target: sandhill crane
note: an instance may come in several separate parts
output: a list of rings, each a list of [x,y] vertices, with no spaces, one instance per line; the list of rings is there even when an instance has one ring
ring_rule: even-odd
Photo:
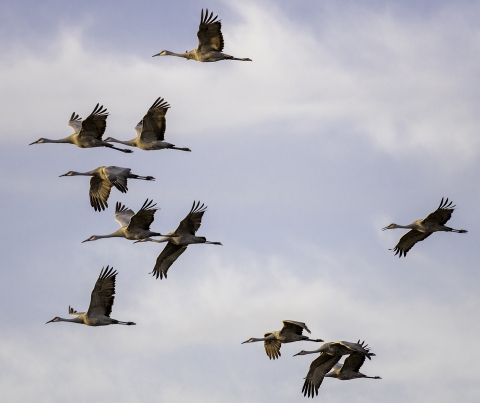
[[[375,354],[368,352],[371,350],[359,340],[357,343],[353,343],[344,341],[325,343],[316,350],[312,351],[305,351],[303,350],[293,356],[320,353],[320,356],[311,362],[309,370],[305,378],[305,381],[302,390],[304,396],[313,397],[318,394],[318,390],[322,383],[325,376],[341,358],[343,355],[358,354],[371,359],[371,356],[375,356]]]
[[[153,200],[149,200],[147,199],[141,208],[136,214],[130,209],[118,202],[116,204],[115,220],[121,225],[121,228],[111,234],[105,235],[93,235],[84,241],[82,242],[93,241],[103,238],[120,237],[124,237],[130,240],[139,240],[154,236],[163,236],[162,234],[150,231],[150,226],[154,219],[154,213],[159,209],[155,208],[156,204],[152,204]]]
[[[82,120],[79,115],[73,112],[68,124],[72,128],[74,129],[74,133],[62,139],[54,140],[43,138],[29,144],[29,145],[46,143],[69,143],[74,144],[78,147],[82,148],[103,147],[111,148],[120,151],[127,153],[131,153],[134,151],[127,149],[123,149],[117,148],[103,140],[101,140],[106,128],[106,120],[108,116],[108,112],[101,106],[97,104],[93,111],[86,119]]]
[[[107,266],[106,269],[102,268],[91,295],[90,305],[87,312],[78,312],[69,306],[69,314],[75,318],[71,319],[67,319],[56,317],[45,323],[58,322],[62,321],[82,324],[90,326],[102,326],[114,324],[129,325],[135,325],[135,322],[124,322],[110,318],[112,307],[114,302],[115,288],[115,284],[117,272]]]
[[[398,228],[405,228],[411,230],[402,236],[393,250],[400,257],[405,256],[408,252],[417,242],[422,241],[428,237],[434,232],[440,231],[462,233],[466,233],[466,230],[458,230],[447,227],[444,224],[449,221],[456,206],[449,203],[448,198],[444,201],[443,197],[440,204],[436,210],[423,219],[417,220],[410,224],[405,226],[399,225],[393,223],[381,230],[384,230]]]
[[[128,146],[135,147],[145,150],[150,150],[173,149],[191,152],[190,148],[182,148],[176,147],[172,144],[164,141],[164,136],[166,128],[166,120],[165,116],[170,106],[164,99],[159,97],[149,109],[143,119],[139,122],[135,128],[138,137],[128,141],[123,141],[110,137],[106,138],[104,141],[120,143]]]
[[[152,273],[157,278],[163,279],[163,277],[167,278],[167,272],[169,268],[175,261],[186,249],[188,245],[202,243],[206,244],[223,245],[219,242],[213,242],[207,241],[205,237],[201,237],[195,236],[196,231],[199,229],[203,215],[207,208],[203,203],[200,207],[200,200],[197,204],[195,200],[189,213],[181,222],[176,230],[165,235],[165,237],[159,240],[155,240],[148,238],[140,240],[141,242],[150,241],[159,243],[168,242],[163,250],[158,257]]]
[[[125,193],[128,191],[127,184],[127,179],[155,180],[155,178],[151,176],[141,176],[130,173],[132,169],[113,166],[101,166],[93,170],[83,173],[74,171],[70,171],[60,176],[91,176],[89,193],[91,206],[97,211],[101,211],[108,207],[108,200],[112,186],[115,186],[120,192]]]
[[[303,341],[322,342],[322,339],[311,339],[307,336],[302,335],[302,331],[305,330],[309,333],[311,333],[305,323],[288,320],[283,320],[283,326],[281,330],[277,331],[268,332],[264,334],[264,338],[251,338],[243,342],[242,344],[255,342],[264,341],[264,345],[267,356],[271,359],[279,358],[281,355],[280,351],[281,343],[289,343],[299,341]]]
[[[370,377],[372,376],[367,376],[359,372],[359,371],[365,360],[365,355],[359,354],[350,354],[345,360],[343,364],[336,363],[332,371],[326,374],[325,377],[329,377],[336,378],[340,380],[348,380],[361,378],[378,379],[383,379],[378,376]]]
[[[218,16],[213,17],[213,12],[208,15],[208,8],[206,11],[205,16],[202,8],[201,15],[201,20],[197,34],[198,40],[198,48],[181,54],[175,53],[165,50],[152,56],[174,56],[195,60],[201,62],[214,62],[222,60],[252,61],[250,58],[238,58],[222,53],[224,46],[223,36],[221,30],[221,21],[217,20]]]

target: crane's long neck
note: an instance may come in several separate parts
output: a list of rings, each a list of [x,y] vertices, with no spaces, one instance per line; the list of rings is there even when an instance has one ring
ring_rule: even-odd
[[[104,141],[110,142],[114,142],[126,145],[128,146],[137,147],[137,138],[131,140],[125,141],[120,140],[110,137],[109,137]]]
[[[93,171],[86,172],[82,173],[82,172],[71,171],[70,175],[67,176],[91,176],[95,174],[95,172]]]
[[[44,138],[43,141],[43,143],[73,143],[72,136],[67,136],[67,137],[60,139],[56,140],[52,139],[48,139]]]
[[[164,238],[158,240],[150,238],[146,238],[145,241],[149,241],[159,243],[167,242],[171,240],[170,237],[165,237],[164,235]]]
[[[125,237],[125,231],[126,227],[123,227],[110,234],[104,235],[93,235],[89,238],[82,242],[83,243],[89,241],[93,241],[104,238],[119,237]]]
[[[102,238],[120,237],[124,237],[125,236],[125,232],[124,231],[126,227],[123,227],[110,234],[104,235],[96,235],[95,237],[99,239]]]
[[[276,339],[275,335],[272,334],[268,336],[263,338],[251,338],[251,342],[267,341],[268,340]]]
[[[395,228],[413,229],[416,229],[416,226],[414,224],[402,225],[395,224]]]
[[[164,55],[174,56],[183,58],[188,59],[196,59],[196,49],[189,51],[182,53],[181,54],[168,51],[165,51]]]
[[[82,324],[84,323],[83,318],[79,317],[76,317],[69,319],[58,317],[57,321],[70,322],[76,323],[80,323]]]
[[[313,354],[317,354],[323,352],[319,349],[311,351],[303,351],[302,354],[299,355]]]
[[[305,351],[305,354],[312,354],[319,353],[319,351],[318,350],[314,350],[312,351]]]

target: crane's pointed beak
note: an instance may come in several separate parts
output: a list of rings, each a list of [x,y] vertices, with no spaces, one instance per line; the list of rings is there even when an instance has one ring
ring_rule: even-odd
[[[153,55],[152,57],[160,56],[162,54],[160,53]]]
[[[53,322],[54,320],[53,319],[47,322],[45,323],[47,324]]]
[[[90,237],[89,239],[87,239],[81,242],[84,243],[88,241],[90,241]]]
[[[32,145],[37,143],[37,141],[35,141],[31,143],[28,145]]]
[[[59,177],[67,176],[67,174],[62,174],[64,175],[60,175]]]
[[[245,341],[240,344],[244,344],[249,342],[249,340]]]
[[[385,230],[388,229],[388,226],[383,228],[382,229],[383,232]]]

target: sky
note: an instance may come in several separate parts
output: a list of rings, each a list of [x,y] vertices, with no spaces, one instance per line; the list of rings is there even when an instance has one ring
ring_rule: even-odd
[[[280,328],[284,319],[306,322],[314,338],[367,342],[376,356],[362,366],[362,372],[383,380],[324,381],[315,400],[326,402],[478,402],[480,398],[477,340],[480,331],[477,257],[480,156],[479,136],[480,4],[473,1],[244,1],[199,1],[64,2],[4,1],[0,6],[0,183],[3,220],[0,284],[0,389],[8,402],[226,402],[303,402],[302,384],[314,355],[291,357],[299,351],[319,347],[306,341],[283,345],[281,358],[270,362],[261,343],[240,344],[246,340]],[[155,280],[150,274],[163,244],[131,242],[120,238],[81,243],[90,236],[115,232],[114,207],[116,200],[137,211],[148,197],[159,204],[152,230],[164,233],[175,229],[197,199],[209,206],[197,235],[224,245],[193,245],[171,266],[166,280]],[[98,102],[110,111],[105,135],[128,141],[135,136],[134,127],[159,95],[170,103],[165,140],[193,152],[166,150],[125,154],[109,149],[83,149],[63,144],[27,145],[41,137],[56,139],[69,135],[68,119],[74,111],[85,119]],[[68,317],[68,306],[85,311],[101,267],[111,265],[118,271],[113,319],[137,322],[136,326],[89,327],[65,323],[44,323],[56,316]],[[177,52],[194,49],[202,6],[220,17],[227,55],[252,58],[253,62],[200,63],[173,57],[150,57],[164,49]],[[391,250],[405,230],[380,231],[390,223],[407,224],[435,210],[444,196],[457,205],[449,226],[468,230],[467,234],[439,233],[418,244],[401,260]],[[70,170],[87,171],[102,165],[129,167],[134,174],[155,176],[156,182],[130,181],[127,195],[112,189],[108,210],[98,213],[89,205],[87,177],[58,177]]]

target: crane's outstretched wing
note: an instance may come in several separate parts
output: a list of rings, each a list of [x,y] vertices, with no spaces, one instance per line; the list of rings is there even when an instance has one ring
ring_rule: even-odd
[[[352,343],[348,341],[338,341],[330,343],[336,354],[343,355],[354,353],[362,354],[366,356],[370,360],[376,354],[371,353],[367,343],[366,345],[364,341],[361,342],[361,344],[359,339],[357,343]]]
[[[125,193],[128,191],[127,183],[128,175],[131,171],[131,168],[125,168],[114,166],[108,166],[103,168],[104,172],[111,184],[117,188],[120,192]]]
[[[197,34],[198,40],[198,51],[205,52],[211,51],[215,51],[222,52],[224,47],[224,43],[223,36],[221,30],[221,21],[219,20],[217,21],[218,16],[213,17],[213,11],[209,16],[208,9],[206,9],[205,16],[202,8],[201,16],[201,20]]]
[[[123,205],[119,202],[117,202],[116,205],[115,219],[120,225],[122,227],[128,226],[131,220],[135,213],[130,209]]]
[[[376,355],[372,353],[370,353],[370,349],[367,343],[366,345],[364,341],[357,340],[359,341],[356,343],[349,342],[345,341],[341,341],[333,343],[332,344],[344,347],[345,347],[349,350],[344,350],[343,355],[348,354],[351,352],[355,353],[359,353],[366,356],[368,359],[372,359],[370,357]]]
[[[359,372],[360,368],[364,364],[366,356],[362,354],[353,353],[346,358],[340,370],[340,372],[344,372],[342,371],[349,372],[347,371]]]
[[[194,201],[191,209],[188,215],[181,221],[179,226],[176,230],[175,233],[179,235],[195,235],[196,231],[199,229],[203,215],[207,208],[203,203],[200,207],[200,201],[196,202]]]
[[[341,358],[341,355],[331,355],[327,353],[321,353],[319,357],[312,361],[308,372],[305,378],[305,381],[302,390],[304,396],[313,397],[318,394],[318,390],[322,383],[325,376],[334,366]]]
[[[112,184],[105,180],[104,180],[99,176],[96,175],[91,177],[90,182],[90,188],[89,193],[91,206],[97,211],[105,210],[108,206],[107,202],[109,197],[112,186]]]
[[[157,258],[155,266],[152,272],[153,276],[157,278],[163,279],[163,277],[167,278],[167,272],[170,267],[175,261],[187,248],[187,246],[177,245],[169,241],[165,247]]]
[[[417,242],[422,241],[432,234],[431,232],[422,232],[415,230],[410,230],[405,234],[401,237],[399,241],[393,250],[398,257],[406,256],[407,253]]]
[[[74,112],[73,112],[69,121],[68,126],[69,126],[74,130],[74,134],[79,133],[82,127],[82,121],[78,114],[77,114]]]
[[[97,104],[92,113],[85,119],[81,123],[81,129],[79,133],[79,137],[92,137],[96,139],[101,139],[105,131],[106,127],[106,120],[108,116],[107,110],[98,104]]]
[[[159,97],[153,104],[143,118],[135,128],[138,137],[139,137],[144,141],[164,141],[164,135],[166,128],[166,114],[170,106],[163,98]]]
[[[104,315],[108,317],[110,316],[114,301],[115,289],[115,283],[117,272],[107,266],[105,270],[103,267],[91,295],[91,300],[89,308],[87,312],[88,315]]]
[[[437,224],[442,225],[449,221],[456,206],[451,204],[454,202],[449,202],[448,198],[446,199],[442,198],[441,202],[437,210],[431,213],[425,218],[421,222],[425,224],[432,223],[433,225]]]
[[[302,335],[302,331],[305,330],[309,333],[311,333],[305,323],[288,320],[283,320],[285,321],[282,321],[284,325],[282,329],[280,330],[280,334],[294,333],[295,334]]]
[[[154,220],[154,215],[158,208],[155,209],[156,203],[152,204],[154,200],[149,200],[147,199],[141,208],[136,214],[132,216],[128,225],[128,229],[131,230],[135,228],[139,228],[145,230],[149,230],[151,224]]]
[[[264,341],[264,345],[266,353],[270,360],[271,359],[276,359],[280,357],[281,355],[280,350],[281,346],[281,342],[275,339],[271,339],[273,340],[266,340]],[[267,337],[273,333],[269,332],[264,334],[264,337]]]

